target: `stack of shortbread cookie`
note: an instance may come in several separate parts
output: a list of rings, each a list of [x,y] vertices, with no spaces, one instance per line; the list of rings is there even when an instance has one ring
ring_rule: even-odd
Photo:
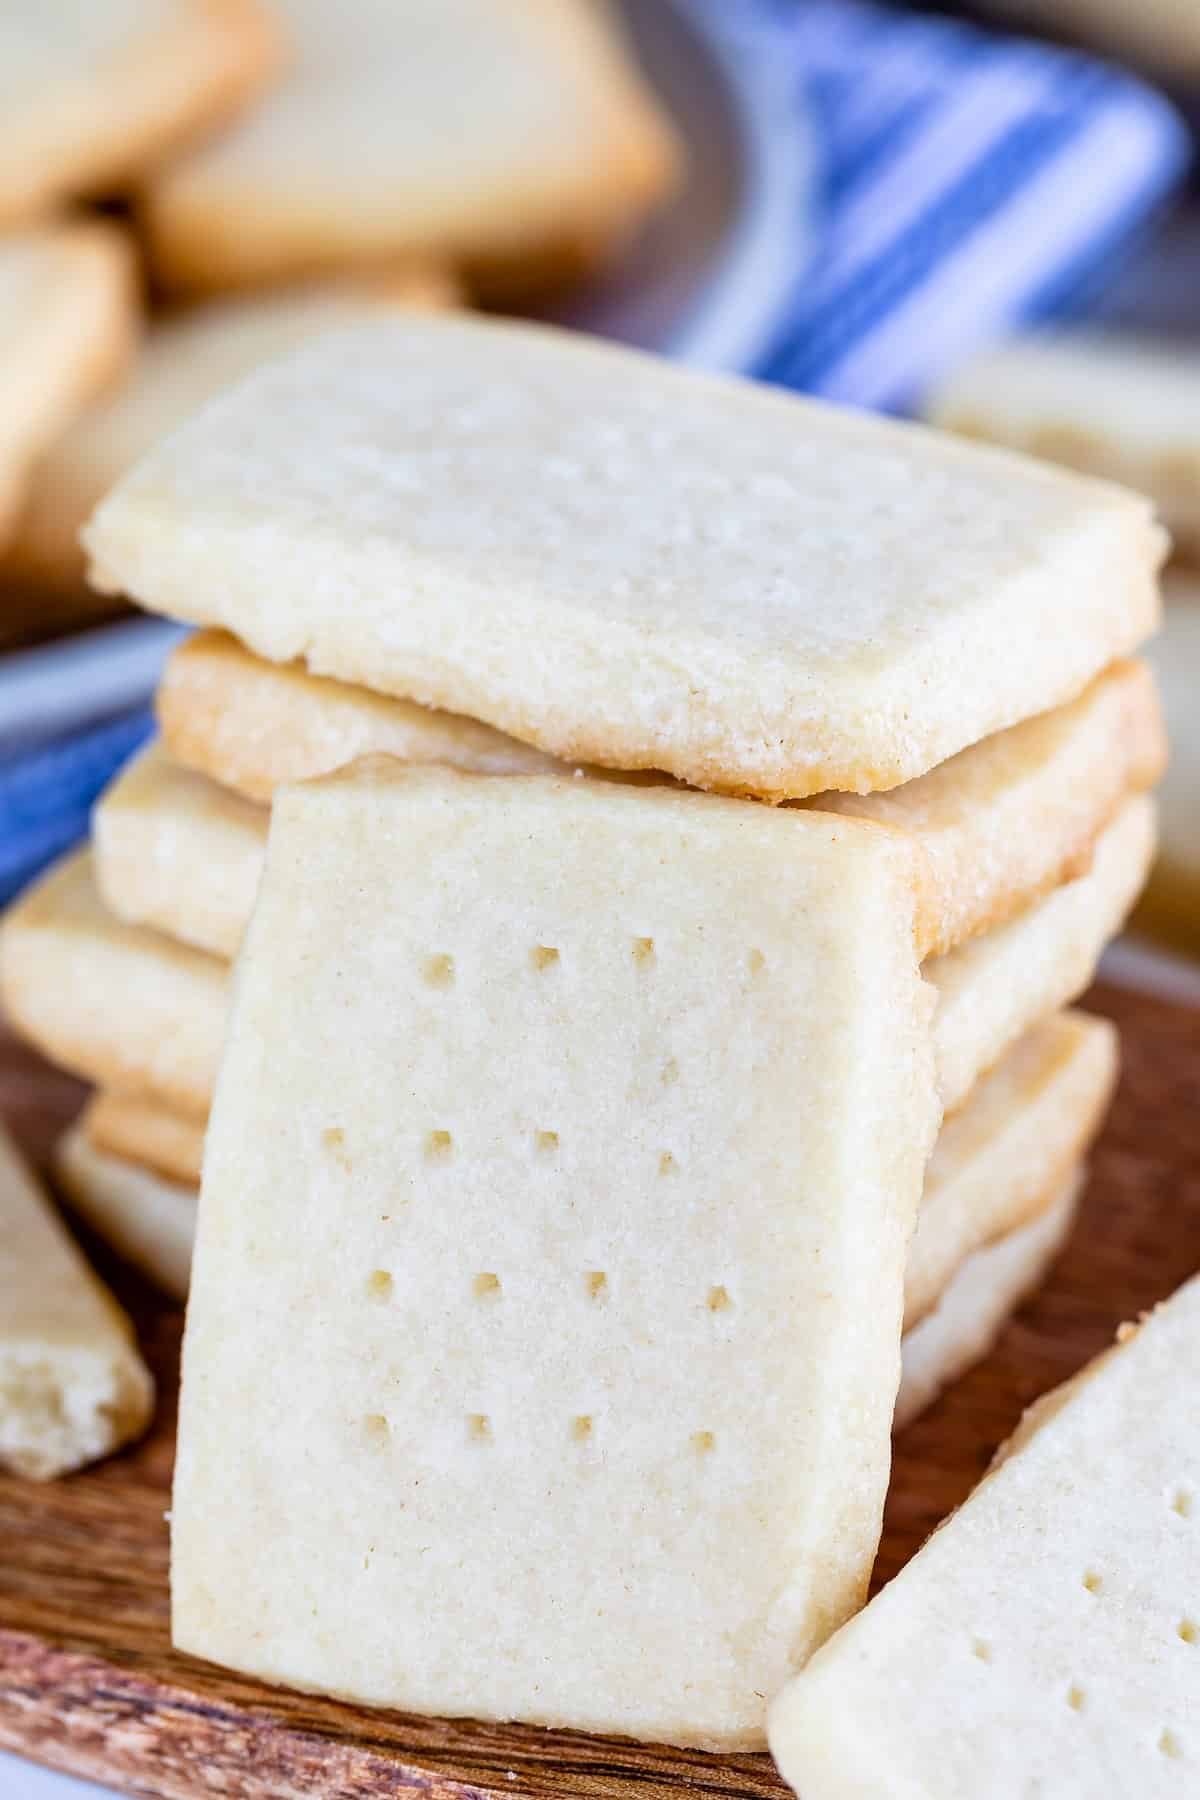
[[[1,948],[5,1005],[20,1030],[99,1091],[61,1153],[63,1180],[92,1221],[182,1292],[211,1108],[175,1510],[177,1639],[187,1648],[269,1677],[413,1709],[525,1718],[725,1747],[762,1742],[765,1697],[861,1601],[878,1534],[904,1335],[903,1419],[979,1353],[1062,1244],[1116,1066],[1112,1028],[1067,1007],[1132,904],[1148,864],[1163,743],[1153,682],[1132,655],[1157,623],[1162,535],[1138,498],[1034,463],[533,328],[448,318],[364,323],[260,372],[149,456],[101,507],[85,535],[98,582],[205,629],[174,654],[158,695],[162,735],[100,802],[93,849],[61,866],[8,915]]]

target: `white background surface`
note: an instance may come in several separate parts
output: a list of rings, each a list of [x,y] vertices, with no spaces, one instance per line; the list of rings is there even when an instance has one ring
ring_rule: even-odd
[[[94,1785],[48,1771],[17,1758],[0,1753],[0,1800],[85,1800],[112,1793]]]

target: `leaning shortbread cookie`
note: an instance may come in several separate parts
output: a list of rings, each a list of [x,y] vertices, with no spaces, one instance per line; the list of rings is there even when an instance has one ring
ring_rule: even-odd
[[[275,92],[233,129],[172,164],[147,192],[144,216],[152,265],[167,285],[212,291],[412,254],[443,256],[482,277],[500,270],[529,286],[558,265],[590,264],[619,242],[671,185],[679,156],[674,132],[619,41],[615,17],[587,0],[342,0],[276,0],[291,39],[292,62]]]
[[[1165,587],[1168,601],[1162,634],[1153,645],[1153,661],[1166,712],[1172,757],[1161,789],[1159,853],[1138,919],[1148,928],[1165,934],[1191,950],[1200,949],[1200,581],[1189,574],[1171,574]]]
[[[7,224],[49,210],[66,199],[124,185],[192,133],[224,119],[262,85],[278,60],[278,36],[270,9],[252,0],[91,0],[7,0],[0,12],[0,222]]]
[[[433,267],[401,271],[367,289],[333,286],[246,300],[213,302],[153,328],[128,377],[114,393],[104,396],[55,441],[36,466],[1,569],[6,580],[52,594],[77,595],[84,589],[84,565],[77,534],[92,510],[125,471],[156,442],[221,389],[269,359],[327,330],[366,318],[386,307],[444,305],[454,296],[453,284]]]
[[[1027,1033],[975,1086],[966,1104],[943,1124],[927,1169],[921,1205],[906,1264],[904,1322],[909,1330],[933,1308],[950,1281],[969,1256],[1034,1216],[1084,1154],[1103,1121],[1117,1073],[1117,1033],[1109,1021],[1074,1011],[1057,1014]]]
[[[904,1337],[902,1344],[903,1373],[894,1418],[894,1431],[902,1430],[935,1402],[941,1393],[987,1355],[1014,1312],[1041,1283],[1068,1238],[1076,1217],[1083,1173],[1075,1170],[1055,1191],[1042,1210],[992,1243],[971,1254],[956,1272],[934,1306]]]
[[[190,621],[229,628],[260,655],[477,717],[557,755],[629,769],[658,768],[694,783],[773,799],[894,787],[1029,715],[1068,702],[1156,626],[1162,536],[1145,501],[1115,488],[900,422],[881,420],[534,325],[440,317],[383,321],[331,336],[252,376],[149,454],[101,506],[84,532],[95,584]]]
[[[196,1186],[174,1182],[150,1169],[97,1148],[78,1122],[61,1138],[55,1154],[55,1176],[70,1205],[100,1237],[175,1299],[184,1299],[187,1294],[196,1216]]]
[[[138,316],[130,248],[126,237],[114,227],[99,223],[52,227],[0,238],[0,543],[8,535],[36,458],[89,400],[120,372],[133,347]]]
[[[937,1116],[924,991],[912,949],[912,857],[902,838],[879,827],[676,791],[554,778],[470,776],[379,760],[276,797],[266,870],[245,946],[208,1139],[189,1309],[172,1532],[173,1633],[178,1647],[268,1679],[413,1711],[542,1722],[721,1748],[761,1744],[767,1696],[862,1599],[879,1532],[899,1363],[904,1258]]]
[[[1040,1213],[995,1243],[974,1253],[955,1274],[934,1310],[902,1339],[902,1373],[892,1429],[901,1430],[933,1403],[940,1393],[986,1355],[1012,1313],[1039,1284],[1072,1228],[1081,1177],[1076,1175],[1054,1196]],[[101,1107],[91,1106],[86,1123],[70,1128],[56,1151],[56,1173],[69,1201],[94,1230],[173,1298],[186,1298],[196,1219],[197,1181],[170,1174],[95,1141]]]
[[[1075,702],[986,738],[926,775],[887,794],[858,797],[822,794],[808,803],[822,810],[843,810],[901,827],[915,835],[925,854],[926,873],[918,907],[917,936],[921,955],[939,953],[992,925],[1086,866],[1098,833],[1124,797],[1157,781],[1166,756],[1159,701],[1144,663],[1119,663],[1096,679]],[[514,773],[561,767],[538,751],[469,720],[258,658],[223,633],[202,632],[179,647],[168,660],[156,699],[160,725],[173,759],[254,800],[267,801],[278,784],[331,772],[362,754],[382,752],[415,762],[438,761],[483,772]]]
[[[1196,1595],[1200,1585],[1200,1443],[1191,1376],[1200,1364],[1200,1280],[1192,1280],[1073,1380],[1036,1404],[983,1483],[912,1560],[774,1702],[770,1744],[783,1775],[806,1800],[873,1800],[883,1795],[925,1800],[1012,1800],[1015,1795],[1087,1800],[1106,1795],[1168,1800],[1194,1793],[1198,1746]]]
[[[153,1382],[139,1355],[128,1318],[91,1270],[25,1169],[6,1135],[0,1130],[0,1466],[40,1481],[56,1477],[112,1452],[145,1430],[153,1405]]]
[[[53,1061],[87,1079],[134,1093],[152,1095],[165,1105],[201,1119],[208,1111],[220,1056],[230,985],[230,965],[151,930],[120,924],[102,903],[92,877],[90,851],[71,854],[26,892],[8,912],[0,929],[0,989],[8,1022]]]
[[[1113,333],[1074,332],[1014,339],[989,350],[948,377],[930,399],[927,415],[938,424],[974,438],[1023,450],[1081,471],[1121,481],[1153,498],[1178,550],[1195,557],[1200,549],[1200,356],[1185,346]]]

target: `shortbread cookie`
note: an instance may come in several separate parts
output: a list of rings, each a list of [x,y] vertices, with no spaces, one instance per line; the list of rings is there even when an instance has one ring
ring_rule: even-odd
[[[1138,921],[1192,950],[1200,947],[1200,581],[1190,575],[1172,574],[1167,583],[1168,604],[1162,633],[1152,646],[1153,661],[1163,698],[1171,744],[1171,759],[1161,790],[1159,851]]]
[[[948,1113],[962,1104],[978,1079],[1024,1031],[1083,992],[1092,983],[1103,948],[1120,929],[1144,883],[1155,848],[1155,803],[1146,795],[1127,801],[1098,841],[1092,868],[1009,921],[948,954],[925,963],[923,971],[939,995],[934,1032],[939,1094]]]
[[[138,1352],[129,1320],[93,1272],[20,1161],[6,1135],[0,1131],[0,1466],[37,1480],[51,1479],[108,1454],[144,1431],[153,1407],[153,1381]]]
[[[1049,1203],[1027,1221],[965,1259],[932,1309],[902,1338],[903,1373],[894,1418],[895,1432],[909,1425],[949,1387],[989,1354],[1006,1325],[1027,1297],[1040,1287],[1070,1234],[1075,1220],[1083,1175],[1077,1170],[1053,1191]]]
[[[121,924],[102,903],[93,881],[90,851],[72,854],[18,900],[0,926],[0,989],[8,1022],[55,1062],[85,1078],[124,1091],[151,1095],[168,1106],[201,1119],[207,1111],[220,1057],[230,981],[230,965],[153,931]]]
[[[99,1236],[170,1295],[181,1300],[186,1298],[195,1228],[197,1194],[195,1185],[177,1183],[135,1162],[102,1151],[93,1144],[83,1124],[77,1123],[60,1139],[55,1156],[55,1177],[72,1207]]]
[[[923,777],[883,796],[818,795],[809,805],[874,817],[914,833],[926,854],[927,871],[919,904],[918,939],[921,955],[938,953],[1002,919],[1086,866],[1095,838],[1124,796],[1158,780],[1166,757],[1159,702],[1144,664],[1120,663],[1100,677],[1073,704],[990,737]],[[509,738],[468,720],[306,672],[297,665],[264,662],[224,633],[202,632],[180,646],[167,662],[157,699],[160,724],[172,758],[255,800],[268,800],[279,782],[325,774],[366,753],[383,752],[411,762],[437,761],[485,772],[513,773],[564,766]]]
[[[36,458],[96,393],[120,373],[133,347],[138,315],[129,240],[115,227],[99,223],[52,227],[0,238],[0,542],[8,535]],[[0,81],[3,85],[3,58],[0,54]]]
[[[1118,489],[903,424],[838,409],[748,382],[696,374],[657,359],[540,326],[446,316],[385,321],[328,337],[253,375],[148,455],[101,506],[84,533],[96,584],[192,622],[231,628],[257,654],[480,718],[565,759],[663,770],[697,784],[779,799],[835,788],[860,792],[899,785],[989,734],[1070,699],[1155,627],[1161,535],[1145,502]]]
[[[806,1800],[864,1800],[884,1795],[926,1800],[1012,1800],[1015,1795],[1090,1800],[1102,1795],[1168,1800],[1194,1792],[1197,1761],[1197,1592],[1200,1587],[1200,1450],[1191,1373],[1200,1365],[1200,1281],[1192,1280],[1074,1379],[1035,1405],[997,1463],[964,1505],[774,1703],[770,1723],[771,1746],[783,1775]]]
[[[98,1091],[88,1103],[79,1122],[82,1135],[96,1150],[143,1166],[178,1184],[197,1186],[201,1177],[205,1123],[142,1097],[109,1089]]]
[[[5,578],[26,588],[74,596],[84,588],[84,563],[78,540],[79,530],[102,497],[144,452],[219,391],[261,363],[332,327],[371,316],[382,307],[439,305],[450,302],[455,291],[449,279],[431,266],[400,272],[366,290],[332,286],[273,297],[211,303],[153,328],[126,382],[98,402],[53,444],[35,467],[3,566]]]
[[[278,0],[292,43],[292,62],[276,91],[232,130],[174,163],[149,187],[144,214],[151,258],[159,277],[172,286],[209,290],[262,282],[401,255],[431,253],[485,274],[497,263],[511,274],[617,243],[671,185],[679,159],[674,131],[628,57],[608,11],[585,0],[354,0],[331,10],[325,0]]]
[[[126,185],[191,134],[227,118],[265,83],[278,61],[278,34],[270,11],[253,0],[87,0],[7,0],[0,12],[0,223],[7,224],[47,210],[69,197]]]
[[[1078,1012],[1062,1012],[1030,1031],[976,1084],[965,1106],[943,1123],[926,1175],[917,1227],[909,1249],[905,1283],[905,1330],[917,1324],[933,1307],[967,1257],[1030,1219],[1080,1160],[1103,1121],[1117,1074],[1117,1034],[1109,1021]]]
[[[989,350],[948,377],[929,402],[928,414],[936,423],[971,437],[1024,450],[1085,472],[1121,481],[1153,498],[1178,550],[1200,555],[1200,356],[1183,346],[1121,334],[1080,331],[1015,339]]]
[[[936,1121],[927,1001],[912,951],[912,858],[897,833],[668,789],[539,777],[489,778],[380,760],[276,796],[265,877],[245,946],[208,1139],[189,1312],[172,1533],[173,1636],[178,1647],[270,1680],[424,1713],[533,1721],[725,1748],[762,1743],[766,1695],[862,1600],[879,1532],[897,1387],[905,1252]]]

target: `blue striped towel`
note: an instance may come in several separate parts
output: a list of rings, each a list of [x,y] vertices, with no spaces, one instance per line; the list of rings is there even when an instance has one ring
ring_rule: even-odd
[[[812,109],[823,163],[823,210],[814,267],[799,272],[773,341],[754,373],[839,402],[892,411],[910,406],[933,377],[985,341],[1015,326],[1077,308],[1171,191],[1191,159],[1187,129],[1164,97],[1124,72],[1079,54],[1031,41],[997,36],[961,22],[845,0],[691,0],[696,11],[767,77],[774,92],[783,78]]]
[[[1009,325],[1062,313],[1103,272],[1170,191],[1190,157],[1186,131],[1164,98],[1112,67],[1048,46],[995,36],[960,23],[851,0],[686,0],[706,29],[733,44],[752,86],[758,81],[779,130],[816,128],[824,181],[814,264],[800,267],[814,228],[811,216],[794,221],[798,269],[767,350],[752,372],[844,403],[902,409],[940,369]],[[31,755],[0,756],[0,901],[85,831],[87,806],[149,729],[145,715],[133,713]]]

